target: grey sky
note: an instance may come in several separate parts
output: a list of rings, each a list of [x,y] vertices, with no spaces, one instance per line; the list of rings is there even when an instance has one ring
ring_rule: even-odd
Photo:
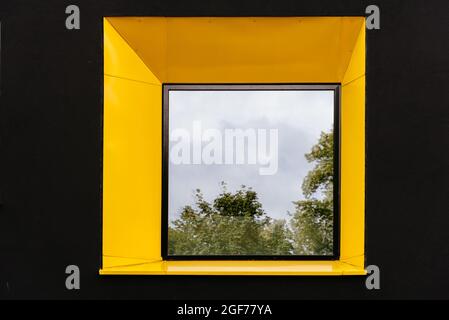
[[[169,102],[169,130],[186,129],[191,133],[193,121],[201,121],[202,129],[249,129],[278,129],[278,170],[275,175],[259,175],[260,165],[205,165],[169,164],[169,220],[177,218],[183,206],[193,203],[194,189],[201,188],[206,200],[212,201],[221,191],[220,182],[225,180],[231,192],[243,185],[251,187],[259,194],[259,199],[268,215],[274,218],[288,218],[287,211],[293,212],[294,207],[292,201],[302,199],[301,186],[303,178],[313,166],[307,162],[304,156],[317,141],[322,131],[328,132],[333,126],[333,91],[170,91]],[[169,149],[173,147],[174,142],[170,141]]]

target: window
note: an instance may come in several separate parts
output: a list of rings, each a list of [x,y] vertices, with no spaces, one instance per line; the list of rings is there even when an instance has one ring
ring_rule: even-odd
[[[162,251],[167,259],[338,259],[338,225],[339,85],[235,85],[164,85],[163,103],[164,107],[164,191],[162,225]]]
[[[101,274],[116,275],[364,275],[365,256],[365,17],[104,17],[104,97],[102,237],[102,259]],[[317,165],[317,161],[306,162],[304,156],[319,139],[318,132],[308,145],[287,157],[289,145],[298,144],[295,134],[289,135],[285,121],[271,115],[278,114],[277,110],[291,108],[289,104],[265,106],[264,114],[270,114],[266,123],[257,122],[258,111],[244,123],[244,111],[251,107],[257,110],[257,103],[247,103],[247,107],[225,114],[246,93],[265,102],[272,101],[276,95],[297,95],[334,94],[334,103],[328,103],[321,113],[323,126],[316,126],[317,132],[333,130],[340,136],[326,141],[334,143],[332,169],[332,184],[325,189],[314,190],[308,198],[320,200],[333,188],[332,204],[325,207],[331,222],[324,228],[328,246],[307,246],[299,250],[297,239],[278,242],[285,245],[278,246],[269,234],[282,234],[287,224],[291,232],[296,231],[289,222],[297,212],[291,201],[306,200],[301,185],[305,175]],[[177,239],[169,237],[169,229],[187,204],[195,210],[194,188],[202,189],[204,201],[211,205],[222,193],[222,180],[230,195],[221,204],[234,203],[242,184],[254,191],[265,215],[256,216],[270,217],[272,222],[284,219],[287,223],[257,224],[255,238],[240,236],[240,246],[211,248],[200,251],[180,251],[170,243]],[[205,116],[235,123],[228,129],[252,129],[253,145],[258,150],[258,132],[265,139],[267,149],[259,155],[244,142],[239,160],[232,155],[233,163],[226,164],[227,149],[211,147],[211,138],[205,140],[195,161],[192,140],[194,126],[193,109],[182,117],[182,102],[210,93],[211,106],[205,109],[206,102],[192,104],[202,111],[200,136],[216,136],[224,145],[226,132],[214,129]],[[278,162],[269,149],[270,129],[277,129]],[[226,234],[208,227],[214,243],[226,240]],[[280,184],[276,177],[287,171],[289,161],[299,164]],[[174,171],[169,162],[170,149],[178,149],[177,164]],[[190,151],[189,160],[199,162],[193,165],[183,164],[182,145]],[[178,138],[170,142],[169,122],[183,130],[177,130]],[[310,124],[314,121],[303,113],[296,124]],[[216,156],[211,149],[221,151],[223,164],[217,164]],[[202,173],[192,181],[192,169]],[[217,94],[226,94],[235,97],[223,100]],[[300,107],[292,109],[292,116],[301,111]],[[296,105],[307,106],[301,99]],[[211,153],[203,158],[204,149]],[[279,190],[284,197],[275,197]],[[308,226],[299,222],[295,227]],[[292,216],[284,215],[290,209]]]

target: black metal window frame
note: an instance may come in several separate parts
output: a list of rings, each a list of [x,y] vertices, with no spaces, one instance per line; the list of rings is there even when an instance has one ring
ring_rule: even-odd
[[[161,233],[161,255],[164,260],[310,260],[316,261],[321,260],[339,260],[340,254],[340,231],[341,227],[340,220],[340,174],[341,170],[340,163],[340,157],[341,141],[340,137],[341,83],[315,83],[275,84],[188,84],[166,83],[162,85],[162,176]],[[334,91],[334,145],[333,208],[333,255],[168,255],[168,235],[169,221],[168,217],[169,175],[169,91]]]

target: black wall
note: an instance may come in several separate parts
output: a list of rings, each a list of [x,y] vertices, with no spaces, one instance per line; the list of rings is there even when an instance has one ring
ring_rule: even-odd
[[[449,3],[443,0],[412,1],[408,0],[330,1],[322,0],[230,1],[220,0],[208,1],[126,0],[100,1],[0,0],[1,33],[0,164],[0,298],[219,298],[246,299],[359,298],[449,298],[449,68],[448,21]],[[127,15],[206,16],[254,16],[363,15],[368,4],[377,4],[381,10],[381,30],[367,30],[367,117],[366,190],[367,264],[377,264],[381,270],[381,290],[366,290],[364,277],[232,277],[142,276],[99,277],[98,272],[101,262],[102,103],[102,17]],[[65,266],[77,264],[81,271],[81,291],[68,291],[65,287]],[[65,6],[77,4],[81,11],[81,30],[65,29]]]

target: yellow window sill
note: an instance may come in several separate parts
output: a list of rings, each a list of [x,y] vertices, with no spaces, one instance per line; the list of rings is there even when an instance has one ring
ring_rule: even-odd
[[[321,275],[325,276],[358,275],[366,275],[364,268],[341,261],[253,261],[148,261],[134,259],[116,259],[108,258],[108,266],[104,266],[100,271],[100,275],[273,275],[285,276],[302,275]]]

